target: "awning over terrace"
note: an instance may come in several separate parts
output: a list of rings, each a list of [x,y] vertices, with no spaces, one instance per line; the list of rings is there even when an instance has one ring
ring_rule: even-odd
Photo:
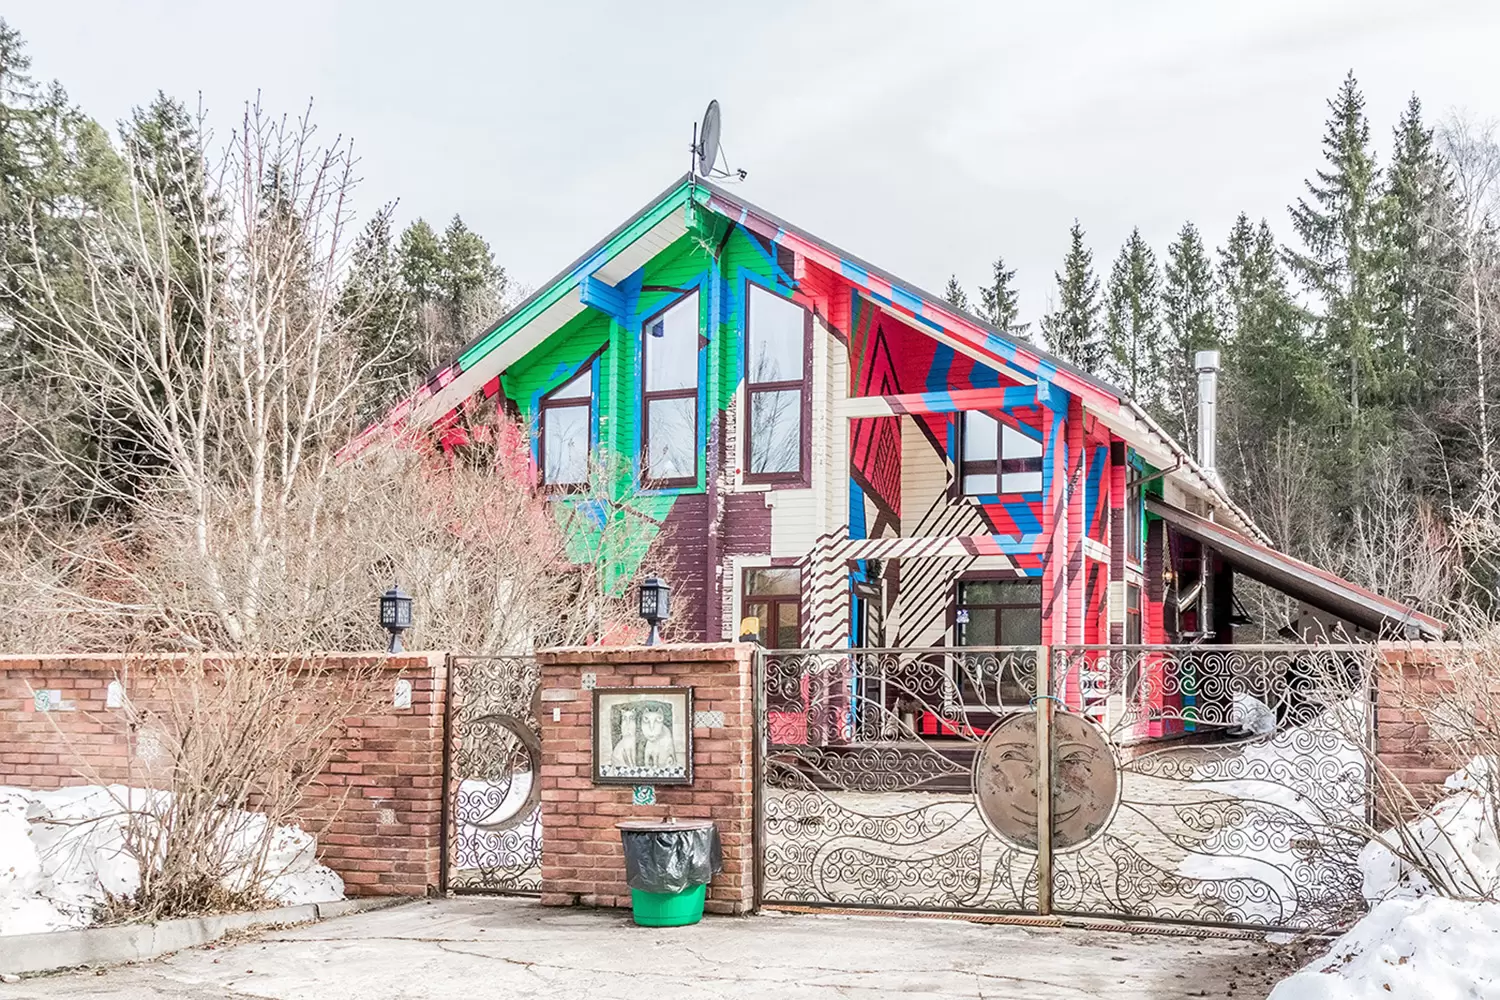
[[[1215,550],[1239,572],[1315,608],[1383,636],[1442,640],[1448,625],[1402,603],[1374,593],[1333,574],[1261,544],[1224,525],[1217,524],[1156,498],[1147,498],[1147,508],[1186,535]]]

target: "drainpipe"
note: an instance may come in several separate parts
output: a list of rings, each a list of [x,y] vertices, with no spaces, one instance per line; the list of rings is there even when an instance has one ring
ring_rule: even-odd
[[[1212,478],[1215,483],[1219,482],[1216,465],[1217,426],[1217,386],[1220,367],[1220,352],[1216,350],[1203,350],[1195,353],[1195,365],[1198,380],[1197,449],[1197,459],[1206,477]]]

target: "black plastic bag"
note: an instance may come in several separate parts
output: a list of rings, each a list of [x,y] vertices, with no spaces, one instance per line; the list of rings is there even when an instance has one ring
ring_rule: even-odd
[[[621,830],[625,861],[626,881],[630,888],[651,893],[676,894],[696,886],[709,883],[714,875],[722,870],[722,848],[716,826],[664,831]]]

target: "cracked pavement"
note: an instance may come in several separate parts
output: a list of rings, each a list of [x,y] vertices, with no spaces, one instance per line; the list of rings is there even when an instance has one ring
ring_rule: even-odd
[[[1140,935],[1100,930],[1040,929],[925,918],[771,914],[748,918],[709,917],[695,927],[655,929],[636,927],[624,911],[543,908],[532,900],[469,897],[418,902],[234,940],[139,965],[63,973],[0,986],[2,1000],[65,997],[306,1000],[369,1000],[373,998],[574,997],[666,1000],[722,998],[1003,998],[1007,1000],[1264,997],[1289,963],[1289,954],[1258,941]]]

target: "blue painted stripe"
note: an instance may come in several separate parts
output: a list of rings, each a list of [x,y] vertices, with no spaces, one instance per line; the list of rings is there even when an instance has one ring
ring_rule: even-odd
[[[891,284],[891,295],[893,302],[907,309],[920,317],[923,311],[923,300],[918,296],[899,286]]]
[[[1042,525],[1035,514],[1031,503],[1020,501],[1006,501],[1002,506],[1025,536],[1039,537],[1042,530]],[[1041,495],[1037,495],[1038,502]]]
[[[926,388],[928,392],[945,394],[949,386],[949,372],[956,355],[953,349],[939,343],[935,348],[933,361],[926,380]]]
[[[846,259],[841,259],[840,264],[841,272],[844,276],[853,280],[862,285],[868,285],[869,276],[866,270],[851,262]]]

